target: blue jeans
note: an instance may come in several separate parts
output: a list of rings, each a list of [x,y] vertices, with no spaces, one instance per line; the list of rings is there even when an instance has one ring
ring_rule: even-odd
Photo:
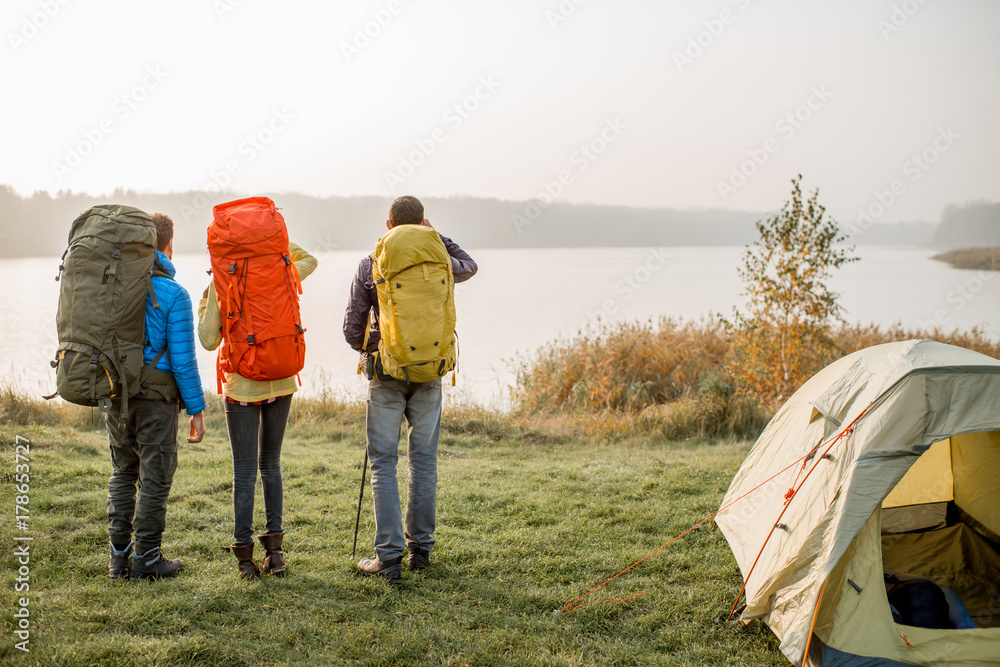
[[[404,547],[429,550],[433,547],[436,510],[437,456],[440,431],[442,398],[441,381],[414,383],[393,379],[373,378],[370,382],[366,416],[367,450],[371,466],[371,481],[376,527],[374,546],[378,559],[384,561],[400,557]],[[408,487],[405,520],[401,514],[396,470],[401,426],[405,418],[407,429]]]
[[[226,421],[233,458],[233,474],[234,544],[252,543],[254,535],[253,523],[254,497],[258,468],[262,484],[265,513],[265,528],[267,533],[282,532],[282,515],[283,493],[280,459],[281,447],[292,396],[286,395],[272,402],[258,405],[239,405],[226,401],[225,406]]]

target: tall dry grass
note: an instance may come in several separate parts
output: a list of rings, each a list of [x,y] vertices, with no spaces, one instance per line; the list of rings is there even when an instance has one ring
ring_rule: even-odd
[[[39,425],[43,426],[58,425],[77,427],[84,427],[103,422],[103,416],[97,409],[69,404],[61,400],[47,401],[27,394],[8,385],[2,385],[0,389],[0,424],[20,425],[24,426]]]
[[[520,365],[517,371],[515,397],[518,412],[525,413],[554,409],[600,411],[604,410],[634,412],[675,400],[689,394],[707,374],[722,366],[728,347],[721,325],[715,320],[685,322],[664,318],[657,322],[629,323],[603,326],[595,332],[582,335],[574,339],[550,343],[538,350],[534,358]]]
[[[731,345],[717,319],[683,322],[666,318],[653,322],[608,325],[573,339],[549,343],[519,367],[514,392],[515,415],[522,419],[547,420],[565,430],[607,440],[654,436],[672,440],[705,437],[756,438],[778,406],[759,398],[740,382]],[[991,339],[980,328],[969,331],[920,330],[894,326],[857,325],[839,327],[828,331],[834,350],[811,361],[815,368],[805,369],[804,379],[839,357],[873,345],[902,340],[929,338],[977,351],[1000,359],[1000,341]]]
[[[968,331],[954,329],[949,331],[936,327],[932,329],[922,329],[906,328],[897,323],[884,329],[873,324],[865,325],[857,325],[840,327],[832,332],[832,338],[838,350],[843,355],[875,345],[898,341],[916,339],[931,339],[944,343],[973,350],[995,358],[1000,358],[1000,340],[993,340],[980,328],[975,327]]]
[[[725,370],[729,345],[720,321],[711,318],[689,323],[664,317],[657,321],[608,325],[570,340],[553,342],[539,350],[533,359],[519,365],[514,392],[515,414],[523,418],[546,419],[562,424],[562,428],[606,440],[653,436],[665,439],[726,436],[740,438],[755,437],[770,417],[753,399],[739,394]]]
[[[977,247],[957,249],[933,256],[932,259],[941,261],[951,264],[954,268],[974,270],[1000,270],[1000,247]]]

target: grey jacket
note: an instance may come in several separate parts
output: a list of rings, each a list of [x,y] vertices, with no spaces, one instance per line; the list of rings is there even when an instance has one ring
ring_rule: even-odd
[[[364,341],[365,329],[369,322],[369,313],[371,313],[372,326],[366,351],[373,354],[377,352],[379,339],[378,318],[379,310],[377,292],[372,276],[372,258],[366,255],[361,261],[352,282],[349,300],[344,319],[343,330],[346,341],[353,348],[360,351]],[[455,283],[463,282],[473,277],[478,269],[476,262],[455,243],[445,236],[440,235],[452,260],[452,266]]]

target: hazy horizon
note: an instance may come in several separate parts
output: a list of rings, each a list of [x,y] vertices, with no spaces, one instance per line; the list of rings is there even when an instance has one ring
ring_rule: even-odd
[[[1000,44],[991,33],[1000,18],[1000,5],[983,0],[930,3],[913,0],[849,0],[839,3],[739,0],[601,3],[594,0],[521,0],[489,5],[441,0],[366,0],[348,5],[311,0],[289,5],[241,0],[179,1],[165,8],[136,3],[11,0],[0,11],[2,77],[9,91],[27,93],[6,109],[0,179],[24,195],[38,191],[111,192],[117,187],[155,193],[192,191],[297,192],[312,196],[448,196],[681,210],[774,211],[788,196],[790,179],[801,172],[804,190],[818,189],[831,215],[849,225],[867,214],[876,222],[937,221],[948,204],[1000,200],[1000,170],[994,157],[1000,141]]]
[[[754,223],[773,213],[719,209],[677,209],[590,205],[558,202],[543,206],[538,201],[516,201],[474,197],[424,198],[425,214],[442,233],[471,248],[640,247],[746,246],[758,238]],[[60,255],[65,247],[67,233],[73,220],[84,210],[96,204],[124,204],[172,216],[175,224],[175,249],[182,254],[204,251],[206,230],[212,219],[212,206],[248,194],[271,196],[284,215],[291,235],[302,246],[319,251],[338,249],[369,249],[383,232],[390,199],[383,197],[313,197],[299,193],[140,193],[116,190],[106,200],[81,193],[42,194],[23,199],[0,184],[0,219],[5,221],[5,231],[0,233],[0,258]],[[951,237],[974,245],[1000,243],[1000,205],[989,205],[977,214],[973,208],[952,208],[950,233],[941,236],[942,223],[927,222],[854,224],[840,222],[841,231],[859,245],[935,245],[952,248]]]

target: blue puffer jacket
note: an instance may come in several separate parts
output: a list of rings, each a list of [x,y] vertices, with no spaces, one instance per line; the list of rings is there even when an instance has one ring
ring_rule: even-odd
[[[192,415],[202,412],[206,406],[195,354],[193,312],[192,303],[188,293],[179,283],[172,279],[176,271],[169,259],[161,252],[156,250],[156,259],[171,279],[158,276],[151,278],[159,308],[154,308],[151,296],[147,292],[146,301],[146,343],[144,349],[144,363],[150,364],[162,348],[168,348],[157,363],[156,369],[174,374],[187,414]]]

